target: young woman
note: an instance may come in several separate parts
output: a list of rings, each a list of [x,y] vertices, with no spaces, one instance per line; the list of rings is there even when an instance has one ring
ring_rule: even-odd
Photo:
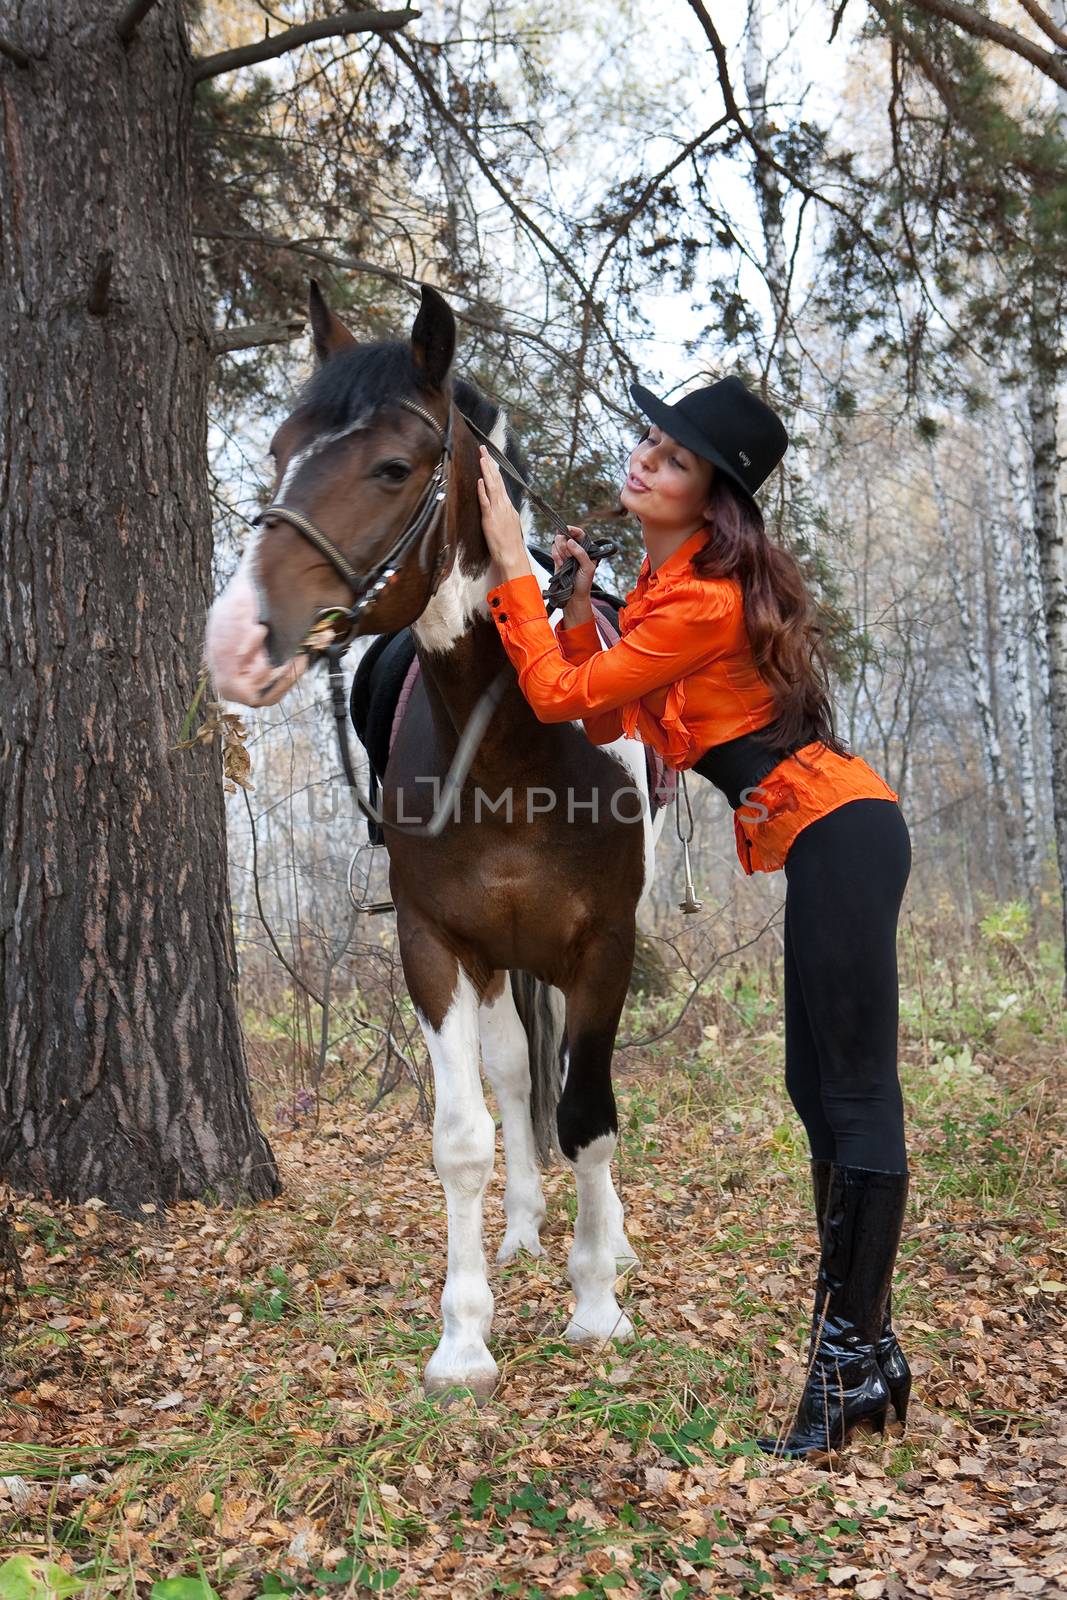
[[[891,1327],[890,1284],[905,1211],[908,1177],[897,1055],[896,926],[911,861],[910,837],[894,791],[836,738],[813,607],[795,560],[767,537],[754,494],[784,455],[789,440],[777,414],[732,376],[669,405],[638,384],[630,392],[651,423],[630,456],[621,502],[640,522],[648,555],[620,617],[620,642],[603,651],[589,605],[594,566],[575,539],[554,541],[556,566],[572,554],[581,568],[572,599],[553,633],[513,507],[494,461],[483,448],[479,493],[485,537],[503,579],[487,599],[524,693],[542,722],[581,719],[594,744],[631,736],[653,745],[675,768],[692,769],[716,784],[729,798],[744,872],[785,870],[785,1085],[808,1136],[821,1254],[816,1285],[808,1375],[799,1405],[784,1437],[759,1441],[771,1453],[798,1457],[841,1448],[857,1425],[882,1430],[890,1403],[903,1423],[912,1377]]]

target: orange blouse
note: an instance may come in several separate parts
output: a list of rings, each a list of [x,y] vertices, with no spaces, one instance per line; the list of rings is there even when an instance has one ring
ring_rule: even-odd
[[[489,590],[487,601],[526,698],[542,723],[581,719],[591,743],[607,744],[624,735],[653,746],[674,769],[691,768],[711,747],[767,726],[776,717],[773,695],[756,668],[744,621],[742,589],[736,578],[704,579],[690,565],[707,539],[701,528],[651,574],[647,557],[619,618],[620,642],[604,651],[594,622],[551,630],[537,577],[530,573]],[[860,757],[843,757],[816,742],[782,760],[734,814],[737,851],[745,872],[778,870],[794,837],[807,823],[854,798],[898,798]]]
[[[520,686],[541,722],[558,722],[582,718],[592,743],[605,744],[626,735],[652,745],[675,769],[693,766],[710,746],[766,726],[774,717],[773,697],[756,670],[744,623],[741,589],[736,579],[704,579],[695,574],[690,561],[706,542],[706,530],[699,530],[651,574],[647,555],[636,584],[618,618],[620,641],[603,652],[595,622],[551,632],[537,577],[531,574],[505,583],[489,592],[488,600],[506,650],[518,672]]]

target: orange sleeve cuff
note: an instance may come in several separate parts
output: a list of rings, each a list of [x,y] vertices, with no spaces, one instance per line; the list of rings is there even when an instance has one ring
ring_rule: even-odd
[[[595,621],[591,620],[571,628],[566,628],[562,622],[557,625],[555,635],[562,653],[569,662],[581,663],[602,650],[600,637]]]

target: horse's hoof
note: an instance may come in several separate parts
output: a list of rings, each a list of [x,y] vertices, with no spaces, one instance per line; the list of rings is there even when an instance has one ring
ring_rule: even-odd
[[[479,1403],[489,1398],[497,1386],[499,1375],[497,1364],[487,1349],[450,1353],[442,1358],[440,1346],[426,1366],[423,1379],[424,1392],[428,1398],[447,1396],[454,1391],[469,1391]]]
[[[565,1330],[564,1337],[567,1342],[577,1345],[603,1344],[609,1340],[619,1343],[633,1339],[635,1330],[630,1320],[618,1307],[592,1313],[575,1314]]]
[[[489,1404],[495,1390],[479,1393],[468,1384],[457,1383],[430,1390],[424,1388],[425,1398],[443,1413],[460,1410],[472,1401],[479,1411]]]
[[[537,1228],[533,1223],[517,1226],[507,1231],[496,1256],[497,1263],[502,1264],[513,1259],[523,1251],[532,1257],[541,1257],[544,1252],[539,1237]]]

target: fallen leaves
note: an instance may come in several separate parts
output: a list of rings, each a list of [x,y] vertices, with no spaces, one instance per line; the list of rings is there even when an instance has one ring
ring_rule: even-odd
[[[804,1188],[767,1177],[766,1116],[708,1136],[709,1120],[672,1115],[667,1077],[653,1146],[625,1162],[627,1225],[643,1256],[620,1290],[641,1337],[623,1349],[575,1351],[559,1342],[567,1314],[568,1173],[549,1171],[546,1255],[493,1272],[502,1389],[483,1407],[462,1403],[445,1415],[422,1402],[418,1379],[436,1334],[444,1259],[443,1207],[425,1131],[396,1096],[370,1116],[334,1106],[328,1128],[281,1131],[275,1140],[287,1187],[283,1196],[238,1216],[190,1203],[127,1222],[104,1209],[13,1201],[12,1229],[26,1286],[4,1356],[0,1437],[0,1537],[5,1546],[50,1538],[66,1569],[99,1554],[138,1575],[128,1592],[150,1600],[212,1600],[196,1570],[226,1573],[225,1600],[258,1600],[265,1575],[299,1594],[341,1594],[351,1578],[427,1597],[513,1593],[715,1595],[856,1595],[866,1600],[990,1593],[1055,1595],[1067,1586],[1067,1347],[1060,1256],[1047,1234],[1036,1177],[1025,1208],[1006,1216],[922,1182],[922,1151],[898,1284],[899,1326],[917,1376],[907,1434],[857,1444],[828,1467],[772,1462],[752,1450],[755,1429],[787,1417],[801,1372],[815,1236]],[[502,1170],[495,1173],[487,1210],[487,1239],[501,1228]],[[64,1553],[55,1531],[77,1526],[81,1543]],[[741,1179],[719,1186],[710,1162]]]

